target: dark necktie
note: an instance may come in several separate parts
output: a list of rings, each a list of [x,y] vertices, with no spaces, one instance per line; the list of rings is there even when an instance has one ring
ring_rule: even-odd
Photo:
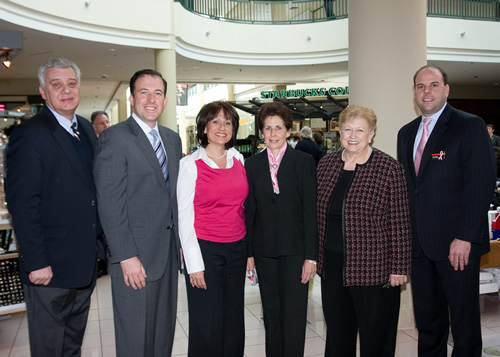
[[[79,141],[80,141],[80,134],[77,127],[77,123],[76,121],[72,123],[71,128],[73,132],[73,136]]]

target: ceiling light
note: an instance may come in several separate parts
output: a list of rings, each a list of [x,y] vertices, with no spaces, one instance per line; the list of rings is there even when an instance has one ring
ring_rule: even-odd
[[[11,67],[12,61],[11,63],[11,58],[8,51],[6,52],[5,52],[0,56],[3,60],[2,61],[3,66],[8,69],[9,68]]]

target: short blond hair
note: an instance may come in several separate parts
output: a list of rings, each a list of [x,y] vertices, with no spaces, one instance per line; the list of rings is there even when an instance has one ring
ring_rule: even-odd
[[[377,117],[373,109],[362,105],[355,104],[350,105],[341,112],[339,116],[339,128],[343,128],[346,123],[358,117],[364,118],[368,123],[369,129],[375,131],[376,129]]]

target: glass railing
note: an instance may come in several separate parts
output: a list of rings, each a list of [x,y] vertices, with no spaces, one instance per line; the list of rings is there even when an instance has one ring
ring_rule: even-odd
[[[176,0],[187,10],[197,14],[222,21],[264,24],[291,24],[317,22],[344,18],[348,18],[348,0],[302,0],[284,1],[236,0]],[[480,20],[500,21],[500,0],[428,0],[428,16],[458,18]]]
[[[218,20],[225,21],[247,23],[270,24],[285,24],[306,23],[330,20],[347,17],[347,0],[305,0],[283,1],[231,0],[177,0],[183,7],[192,12]]]

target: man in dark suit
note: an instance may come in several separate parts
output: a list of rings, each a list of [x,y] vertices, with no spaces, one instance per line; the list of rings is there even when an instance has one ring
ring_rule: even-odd
[[[99,137],[95,162],[95,178],[100,206],[100,216],[105,231],[108,247],[108,272],[111,276],[117,356],[171,356],[175,326],[177,299],[177,288],[180,244],[175,227],[177,223],[176,182],[181,154],[181,141],[177,133],[158,125],[157,121],[167,104],[167,84],[160,73],[153,70],[143,70],[135,73],[130,81],[131,101],[134,113],[128,120],[115,125],[104,131]]]
[[[66,59],[56,58],[45,63],[39,70],[40,93],[47,104],[37,115],[16,127],[10,138],[7,154],[7,200],[20,250],[20,273],[23,284],[27,308],[31,356],[79,356],[88,316],[91,294],[95,285],[96,259],[96,237],[102,233],[98,219],[95,188],[92,172],[92,167],[96,137],[89,121],[75,114],[79,101],[80,71],[74,63]]]
[[[495,149],[498,148],[500,148],[500,137],[494,134],[495,128],[496,127],[492,124],[488,124],[487,127],[488,133],[492,144]]]
[[[305,152],[309,154],[314,158],[316,165],[317,165],[320,159],[318,144],[312,140],[312,131],[310,127],[305,126],[301,129],[300,133],[303,139],[297,143],[295,147],[296,150]]]
[[[100,111],[94,111],[91,115],[91,122],[94,129],[97,137],[99,137],[101,133],[105,130],[110,127],[110,122],[108,114],[104,111],[98,110]]]
[[[398,134],[398,159],[404,166],[408,188],[413,234],[412,282],[415,318],[419,333],[418,348],[419,356],[446,356],[448,334],[450,322],[454,343],[453,356],[481,356],[482,347],[479,302],[479,268],[481,255],[489,251],[489,240],[487,213],[495,184],[495,173],[493,152],[484,121],[479,117],[453,108],[447,102],[449,91],[446,73],[436,66],[424,66],[417,71],[414,77],[414,99],[422,115],[403,127]]]

